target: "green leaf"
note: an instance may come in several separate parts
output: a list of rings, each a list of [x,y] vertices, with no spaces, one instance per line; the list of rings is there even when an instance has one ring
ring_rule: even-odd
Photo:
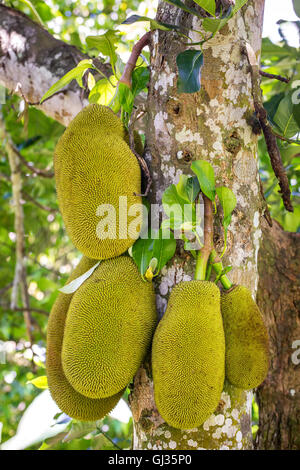
[[[300,18],[300,0],[293,0],[293,4],[294,10],[297,16]]]
[[[210,163],[204,160],[199,160],[193,162],[191,166],[192,171],[196,174],[200,185],[201,190],[212,202],[215,198],[216,191],[215,188],[215,183],[214,172],[213,168]]]
[[[277,94],[272,96],[269,100],[264,103],[264,107],[266,110],[267,111],[269,120],[273,123],[274,115],[275,115],[278,108],[278,105],[285,95],[283,92]]]
[[[177,85],[179,93],[194,93],[199,91],[201,86],[200,80],[201,76],[200,72],[203,64],[203,56],[202,51],[194,50],[189,49],[177,55],[176,61],[179,75]]]
[[[189,203],[191,202],[188,195],[187,190],[187,183],[189,178],[188,175],[181,174],[180,176],[178,184],[176,186],[177,193],[181,198]]]
[[[188,13],[190,13],[195,16],[199,18],[203,18],[203,16],[195,9],[187,6],[180,0],[165,0],[166,2],[179,8]]]
[[[47,376],[40,376],[26,382],[28,384],[33,384],[36,388],[41,389],[47,389],[48,387]]]
[[[180,219],[183,223],[183,209],[186,201],[180,197],[174,184],[172,184],[165,190],[162,197],[162,201],[163,207],[165,212],[168,217],[174,217],[179,220]]]
[[[283,137],[289,138],[294,137],[299,131],[299,127],[293,116],[293,105],[290,94],[289,94],[282,99],[275,114],[274,119],[275,124],[278,126],[281,132]]]
[[[118,86],[118,92],[117,90],[119,102],[122,107],[126,113],[127,112],[130,115],[133,109],[134,97],[130,88],[124,83],[120,82]]]
[[[137,69],[136,67],[132,74],[132,86],[131,90],[134,97],[138,95],[139,93],[145,89],[149,81],[150,75],[150,73],[148,67],[138,67]]]
[[[50,88],[43,96],[40,102],[41,103],[51,96],[55,93],[56,93],[67,85],[74,79],[81,78],[84,72],[88,69],[95,69],[95,68],[92,63],[92,60],[83,60],[74,68],[72,69],[53,85]]]
[[[176,250],[176,241],[170,232],[168,232],[171,236],[171,238],[166,238],[167,231],[160,229],[158,233],[158,238],[154,240],[152,256],[157,259],[157,263],[156,272],[160,272],[161,270],[174,255]]]
[[[116,51],[117,48],[115,44],[119,41],[119,36],[117,32],[112,30],[108,30],[107,32],[102,35],[96,36],[89,36],[86,38],[86,42],[89,47],[96,48],[101,54],[110,58],[110,63],[114,66],[117,60],[117,56]]]
[[[21,2],[22,3],[29,7],[32,12],[34,17],[37,21],[39,23],[44,26],[44,24],[41,18],[31,1],[27,0],[20,0]]]
[[[154,242],[152,238],[143,239],[139,238],[134,244],[131,251],[132,257],[137,265],[140,273],[144,275],[148,267],[150,262],[153,257],[153,244]]]
[[[194,0],[199,6],[213,16],[215,16],[216,7],[215,0]]]
[[[178,184],[176,186],[177,192],[180,197],[189,203],[193,203],[198,195],[200,191],[200,187],[198,179],[196,176],[191,177],[182,174],[180,177]]]
[[[300,104],[295,104],[297,105],[293,105],[293,115],[294,119],[296,122],[298,126],[298,127],[300,131]]]
[[[163,221],[163,228],[171,227],[172,230],[178,230],[187,225],[192,226],[196,226],[197,222],[196,211],[195,206],[191,202],[186,199],[184,199],[178,194],[176,186],[172,183],[164,192],[162,198],[162,202],[165,213],[169,217],[168,222]]]
[[[186,186],[186,190],[188,197],[191,202],[194,202],[197,197],[198,196],[200,191],[200,187],[199,182],[197,176],[193,176],[193,177],[188,178]]]
[[[236,198],[234,194],[229,188],[225,187],[218,187],[217,189],[216,187],[216,192],[223,210],[224,217],[223,218],[223,224],[224,228],[228,227],[231,221],[231,219],[232,213],[235,208],[237,203]]]
[[[110,104],[114,96],[116,91],[117,79],[112,75],[109,80],[106,79],[102,79],[96,82],[95,86],[92,89],[89,95],[89,103],[97,103],[106,106]]]
[[[226,11],[224,16],[220,18],[205,18],[203,21],[202,25],[205,31],[211,32],[214,34],[224,27],[227,22],[235,15],[240,8],[246,4],[248,0],[236,0],[234,8],[230,8]]]
[[[156,29],[168,31],[169,30],[178,30],[179,28],[178,26],[160,22],[154,19],[146,17],[147,16],[132,15],[124,21],[123,22],[122,24],[132,24],[136,22],[149,22],[151,30],[155,30]]]

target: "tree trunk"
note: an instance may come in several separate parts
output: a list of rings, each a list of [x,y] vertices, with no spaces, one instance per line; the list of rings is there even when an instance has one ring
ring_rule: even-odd
[[[300,418],[299,414],[300,404],[300,376],[299,372],[300,356],[300,318],[299,314],[300,300],[300,283],[299,279],[300,263],[300,234],[284,232],[282,228],[275,221],[271,229],[264,223],[262,243],[259,255],[259,272],[260,280],[257,299],[260,308],[263,313],[269,332],[271,356],[271,367],[267,378],[257,391],[257,397],[259,405],[259,428],[256,441],[256,448],[269,450],[273,449],[295,450],[300,448]]]
[[[230,276],[234,283],[247,285],[255,295],[258,282],[257,258],[261,234],[260,223],[262,208],[259,185],[257,150],[257,139],[247,121],[254,112],[251,91],[251,79],[246,59],[242,54],[242,40],[249,41],[258,57],[260,53],[264,0],[252,0],[211,40],[204,47],[204,65],[202,70],[201,91],[193,94],[177,94],[176,55],[187,48],[175,33],[157,31],[153,33],[151,47],[151,76],[148,101],[147,145],[146,156],[151,166],[153,180],[151,201],[160,204],[163,191],[169,184],[177,182],[181,173],[190,173],[191,161],[201,159],[209,160],[216,172],[217,184],[231,187],[237,198],[237,207],[234,212],[229,232],[226,261],[233,266]],[[168,426],[159,415],[153,399],[153,387],[149,367],[143,367],[137,374],[131,398],[131,404],[134,420],[134,449],[248,449],[252,447],[251,423],[251,408],[252,392],[247,393],[225,384],[218,410],[198,429],[180,431]],[[170,291],[176,283],[193,278],[194,262],[179,249],[174,262],[165,269],[157,284],[157,303],[160,316],[164,313]],[[160,21],[196,29],[202,28],[198,20],[165,2],[159,2],[157,17]],[[220,229],[215,236],[216,245],[221,247],[224,242]],[[193,33],[194,42],[201,41],[200,35]]]

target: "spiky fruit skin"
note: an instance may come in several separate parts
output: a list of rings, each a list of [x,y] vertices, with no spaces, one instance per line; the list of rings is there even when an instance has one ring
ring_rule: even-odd
[[[141,174],[138,161],[126,142],[127,135],[121,121],[109,108],[96,104],[90,104],[77,114],[59,140],[55,150],[54,165],[58,203],[68,234],[74,245],[86,256],[93,259],[105,259],[118,256],[126,251],[135,241],[139,236],[140,224],[136,217],[135,204],[141,204],[141,197],[133,195],[141,193]],[[120,196],[124,205],[119,210]],[[103,205],[110,205],[109,214]],[[108,225],[104,221],[108,221],[108,213],[111,218]],[[132,213],[128,215],[131,207]],[[122,228],[119,232],[120,223]],[[125,209],[125,200],[127,205]]]
[[[221,299],[221,308],[224,326],[226,347],[226,377],[231,384],[237,387],[245,390],[249,390],[258,386],[263,382],[267,374],[269,366],[269,355],[268,334],[261,314],[257,305],[254,301],[250,291],[245,286],[236,286],[232,291],[223,293]]]
[[[60,293],[53,306],[49,317],[47,329],[47,343],[46,368],[49,390],[53,399],[62,411],[72,418],[84,421],[92,421],[101,419],[111,411],[115,407],[122,395],[122,392],[114,396],[108,398],[95,400],[88,398],[75,391],[66,378],[62,369],[61,354],[65,324],[68,309],[73,295]],[[77,266],[68,280],[68,283],[88,270],[95,264],[95,260],[91,260],[85,257],[83,257],[78,266]]]
[[[74,294],[69,309],[66,323],[62,354],[63,369],[68,380],[77,391],[91,398],[103,398],[115,394],[128,385],[136,373],[144,358],[150,346],[157,319],[154,290],[151,283],[143,281],[134,262],[127,255],[101,262],[94,272]]]
[[[165,421],[172,427],[182,429],[189,429],[200,426],[217,408],[223,388],[225,368],[225,345],[224,334],[220,309],[220,292],[214,283],[206,281],[192,281],[178,283],[171,292],[166,311],[155,332],[152,349],[152,365],[155,401],[159,412]]]

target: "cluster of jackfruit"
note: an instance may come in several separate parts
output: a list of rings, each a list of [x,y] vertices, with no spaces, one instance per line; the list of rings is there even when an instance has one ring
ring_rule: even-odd
[[[86,256],[93,259],[105,259],[118,256],[125,252],[135,241],[139,236],[141,224],[135,210],[135,204],[141,205],[141,171],[136,156],[130,151],[128,134],[119,118],[107,107],[96,104],[90,104],[77,114],[59,140],[55,150],[54,163],[56,186],[59,207],[67,231],[73,244]],[[127,198],[127,211],[119,210],[120,197]],[[142,148],[138,134],[135,135],[136,147],[139,153]],[[111,217],[110,223],[106,224],[104,217]]]
[[[49,387],[52,396],[62,411],[74,418],[82,420],[95,420],[104,417],[116,404],[121,397],[124,390],[137,371],[149,348],[156,323],[156,315],[155,296],[152,284],[143,281],[134,262],[127,255],[102,262],[88,279],[72,294],[60,294],[51,311],[48,325],[47,340],[47,372]],[[68,281],[70,281],[88,270],[96,262],[84,257]]]
[[[225,378],[234,386],[247,390],[257,387],[265,378],[268,370],[269,357],[268,348],[268,336],[259,310],[247,288],[240,286],[222,294],[221,299],[218,287],[213,282],[196,280],[188,282],[182,282],[175,286],[171,293],[166,311],[154,334],[152,350],[152,364],[155,402],[160,414],[171,427],[182,429],[188,429],[200,426],[217,408],[220,400]]]
[[[259,311],[247,288],[239,286],[221,294],[215,283],[204,281],[181,282],[172,289],[166,312],[155,331],[157,318],[154,291],[151,283],[143,281],[134,262],[128,256],[121,256],[139,236],[138,231],[125,236],[115,233],[103,239],[96,234],[100,215],[98,208],[103,204],[112,206],[116,215],[116,228],[120,222],[119,197],[127,196],[127,207],[140,203],[141,179],[139,164],[129,147],[129,138],[121,122],[110,109],[99,105],[89,105],[76,116],[60,139],[55,151],[55,174],[59,206],[69,235],[75,246],[85,255],[71,276],[68,282],[78,277],[94,265],[95,259],[104,260],[73,294],[59,294],[50,314],[47,337],[47,373],[50,392],[60,408],[71,417],[82,420],[94,420],[102,418],[116,405],[128,383],[132,380],[150,347],[153,335],[152,362],[155,401],[161,415],[169,425],[181,429],[197,428],[217,409],[223,388],[225,376],[231,384],[244,389],[254,388],[264,380],[268,369],[268,336]],[[141,143],[135,134],[136,151],[142,153]],[[126,227],[130,226],[131,218],[126,214]]]
[[[116,226],[120,225],[120,219],[124,214],[119,213],[119,198],[126,195],[128,213],[132,204],[141,203],[141,179],[139,164],[129,147],[129,136],[119,118],[108,108],[98,105],[89,105],[75,117],[57,144],[54,161],[57,193],[60,210],[68,232],[75,246],[85,255],[70,277],[68,283],[89,270],[95,263],[95,259],[104,260],[73,294],[60,294],[52,308],[48,324],[47,339],[47,373],[50,393],[62,411],[74,418],[82,420],[95,420],[104,417],[116,404],[141,364],[150,346],[157,318],[153,284],[143,281],[134,262],[128,256],[120,256],[138,239],[139,233],[129,232],[128,236],[115,233],[104,239],[97,236],[98,208],[103,204],[111,206],[117,215]],[[142,143],[137,132],[134,136],[136,153],[142,153]],[[131,217],[126,215],[125,228],[130,227]]]

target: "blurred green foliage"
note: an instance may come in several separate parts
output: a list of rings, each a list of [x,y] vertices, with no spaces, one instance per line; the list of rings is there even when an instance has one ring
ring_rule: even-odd
[[[2,443],[14,435],[24,411],[41,391],[26,382],[37,376],[45,375],[44,362],[47,315],[32,311],[34,322],[34,346],[30,347],[26,340],[26,331],[22,313],[10,310],[10,296],[15,266],[15,248],[14,217],[11,198],[10,172],[7,157],[0,146],[0,215],[1,219],[0,236],[0,346],[4,344],[7,350],[5,363],[0,365],[0,421],[3,425],[2,432]],[[80,255],[70,243],[65,233],[62,219],[58,211],[54,178],[43,178],[32,173],[26,166],[22,166],[26,243],[26,265],[31,307],[49,312],[57,294],[57,289],[64,284]],[[140,2],[136,0],[80,0],[50,0],[42,1],[32,0],[32,5],[51,34],[87,52],[85,37],[104,33],[108,29],[113,29],[138,8]],[[53,153],[56,143],[65,128],[36,109],[30,106],[28,128],[24,124],[24,120],[18,118],[22,103],[19,97],[9,96],[1,109],[7,130],[24,158],[38,168],[53,172]],[[299,231],[300,210],[299,203],[300,190],[299,186],[300,154],[298,145],[278,140],[284,164],[286,168],[293,192],[294,213],[288,213],[284,210],[277,183],[272,170],[264,139],[259,139],[259,154],[260,172],[266,199],[272,216],[288,231]],[[98,449],[129,448],[131,444],[132,421],[126,424],[108,417],[100,423],[85,428],[82,423],[70,422],[65,433],[32,447],[36,449]],[[262,65],[264,71],[291,77],[291,82],[287,84],[274,80],[263,78],[262,83],[264,98],[272,122],[278,108],[279,103],[294,90],[296,80],[300,80],[299,50],[288,45],[283,33],[280,45],[273,45],[268,38],[262,41]],[[34,10],[20,0],[13,0],[6,3],[36,19]],[[253,425],[257,426],[258,412],[254,401],[253,408]],[[122,44],[123,50],[130,49],[134,41],[134,37]],[[146,6],[142,14],[147,14]],[[283,135],[277,125],[277,131]]]

